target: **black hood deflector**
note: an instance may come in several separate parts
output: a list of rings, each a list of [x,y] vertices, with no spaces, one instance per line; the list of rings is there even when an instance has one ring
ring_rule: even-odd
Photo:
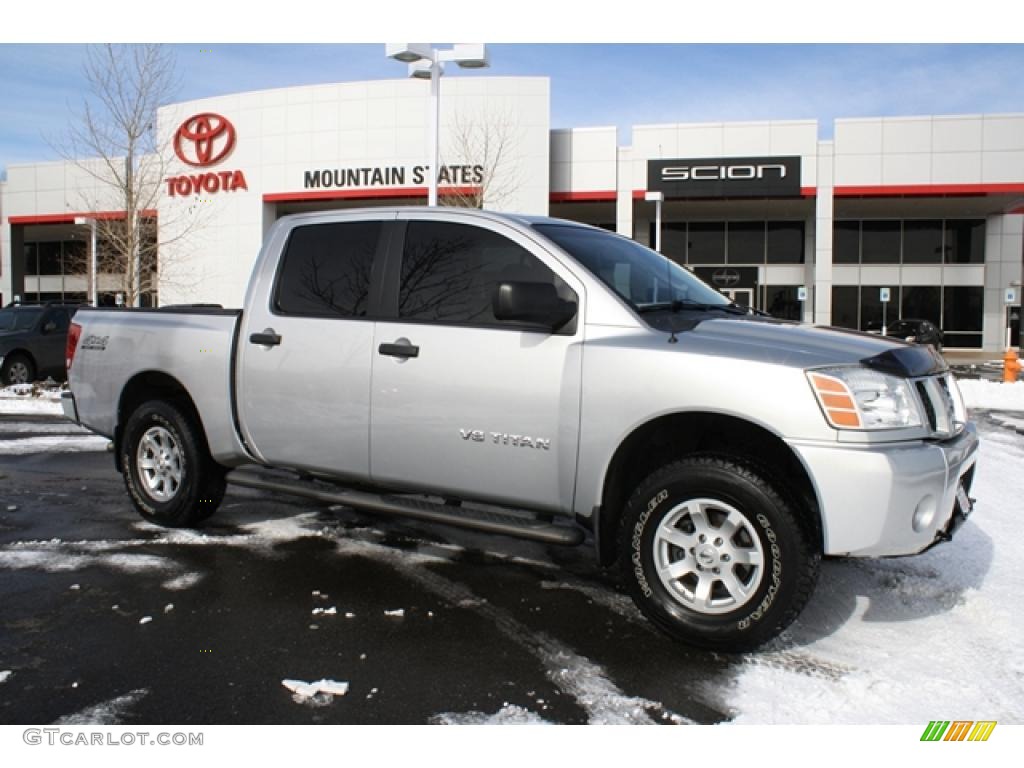
[[[888,350],[878,355],[862,359],[861,363],[867,367],[885,373],[907,378],[913,378],[944,373],[948,371],[948,365],[943,357],[931,345],[907,345]]]

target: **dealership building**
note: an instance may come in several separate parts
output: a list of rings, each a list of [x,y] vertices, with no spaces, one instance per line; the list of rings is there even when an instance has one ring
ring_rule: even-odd
[[[559,217],[604,227],[660,249],[735,299],[780,317],[861,329],[900,317],[930,319],[943,329],[947,348],[996,352],[1005,347],[1008,329],[1018,345],[1024,233],[1024,115],[922,116],[840,119],[826,130],[814,120],[634,125],[627,143],[614,127],[550,128],[550,80],[541,77],[452,77],[441,80],[441,203]],[[296,87],[230,95],[164,106],[159,112],[158,132],[163,152],[148,159],[153,204],[142,212],[159,244],[158,279],[146,302],[242,304],[248,276],[267,229],[280,217],[297,212],[383,205],[421,205],[427,203],[429,84],[415,80],[386,80]],[[91,220],[123,217],[96,163],[50,162],[10,166],[0,188],[0,301],[86,300],[89,282],[78,265],[86,262]],[[98,292],[108,301],[118,289],[112,275],[99,275]]]

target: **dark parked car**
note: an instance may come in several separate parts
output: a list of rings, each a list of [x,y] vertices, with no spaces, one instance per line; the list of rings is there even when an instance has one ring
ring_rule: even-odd
[[[45,305],[10,305],[0,310],[0,386],[27,383],[49,376],[59,380],[66,378],[65,359],[65,349],[70,320],[77,310],[79,305],[49,304]]]
[[[923,319],[904,318],[887,324],[886,331],[887,336],[919,344],[930,344],[937,350],[942,351],[943,332],[930,321]],[[881,322],[870,322],[867,328],[868,332],[881,333]]]

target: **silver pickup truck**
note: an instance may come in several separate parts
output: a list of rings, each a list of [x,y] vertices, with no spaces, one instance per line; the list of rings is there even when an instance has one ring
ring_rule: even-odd
[[[276,221],[257,259],[242,309],[80,310],[67,343],[71,386],[64,405],[69,417],[113,441],[115,459],[135,508],[147,519],[166,526],[194,526],[217,510],[228,482],[553,544],[579,545],[590,534],[602,565],[619,565],[625,586],[641,610],[660,628],[694,646],[735,651],[755,648],[788,627],[810,598],[822,557],[913,555],[949,538],[971,511],[970,488],[979,440],[943,358],[931,348],[843,330],[778,321],[736,306],[687,270],[625,237],[561,220],[422,207],[311,213]]]

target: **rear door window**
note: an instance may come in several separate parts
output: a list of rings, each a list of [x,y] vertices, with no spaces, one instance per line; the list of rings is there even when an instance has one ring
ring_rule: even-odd
[[[373,264],[383,223],[379,221],[356,221],[297,226],[290,234],[279,271],[274,299],[274,309],[278,314],[324,317],[364,317],[368,314]]]

